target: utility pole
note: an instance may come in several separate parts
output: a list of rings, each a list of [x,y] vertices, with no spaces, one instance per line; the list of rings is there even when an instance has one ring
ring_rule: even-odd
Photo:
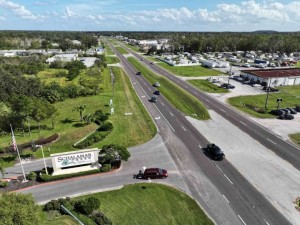
[[[232,66],[230,66],[230,70],[228,78],[228,84],[227,89],[229,86],[230,79],[232,68]]]
[[[42,153],[44,164],[46,174],[48,175],[48,172],[45,158],[44,154],[43,147],[42,145],[36,145],[36,147],[40,147],[42,151]]]
[[[265,102],[265,109],[267,109],[268,99],[270,91],[271,78],[269,78],[269,83],[267,89],[267,94]]]

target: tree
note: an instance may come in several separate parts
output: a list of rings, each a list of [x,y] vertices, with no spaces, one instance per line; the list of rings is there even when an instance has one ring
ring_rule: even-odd
[[[38,224],[42,221],[39,221],[40,208],[35,202],[31,194],[19,194],[7,192],[4,192],[0,197],[0,212],[1,224],[10,225],[16,225],[14,224],[23,225],[27,225]]]
[[[120,159],[126,161],[129,159],[130,155],[130,154],[126,147],[114,144],[109,144],[111,145],[104,145],[102,148],[102,152],[105,153],[104,159],[108,160],[105,162],[109,162],[111,164],[113,161],[120,160]],[[103,163],[102,161],[101,163]]]
[[[86,107],[86,106],[84,103],[83,105],[77,106],[72,110],[74,111],[78,111],[80,115],[80,121],[83,121],[83,112],[85,111]]]

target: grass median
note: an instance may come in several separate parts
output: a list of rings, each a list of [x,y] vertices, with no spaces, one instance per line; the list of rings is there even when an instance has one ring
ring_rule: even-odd
[[[209,114],[207,110],[202,103],[193,96],[166,78],[158,75],[154,73],[145,67],[134,58],[129,56],[128,61],[139,71],[141,71],[142,75],[152,84],[156,82],[159,82],[161,86],[159,88],[160,92],[179,110],[186,114],[186,115],[191,116],[197,119],[205,120],[210,118]]]
[[[121,54],[129,54],[125,49],[119,46],[115,47]]]

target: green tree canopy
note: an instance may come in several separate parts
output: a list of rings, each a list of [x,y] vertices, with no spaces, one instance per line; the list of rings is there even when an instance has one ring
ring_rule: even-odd
[[[31,194],[23,195],[25,194],[7,193],[6,192],[1,195],[0,196],[0,216],[1,224],[4,225],[26,225],[39,224],[39,218],[40,208],[35,202]]]

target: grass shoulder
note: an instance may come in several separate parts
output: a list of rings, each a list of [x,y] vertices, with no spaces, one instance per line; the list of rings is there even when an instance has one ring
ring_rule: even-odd
[[[289,136],[290,138],[293,142],[294,143],[299,146],[300,146],[300,133],[296,133],[294,134],[290,134]]]
[[[139,71],[141,71],[142,75],[152,84],[156,82],[160,83],[161,87],[159,87],[159,91],[179,110],[186,114],[186,115],[191,116],[197,119],[205,120],[210,118],[209,114],[207,110],[202,103],[189,93],[184,90],[166,78],[158,75],[154,73],[145,67],[134,58],[129,56],[128,61]]]
[[[129,54],[125,49],[119,46],[115,47],[121,54]]]
[[[102,192],[91,195],[78,197],[83,198],[94,197],[99,199],[101,203],[101,211],[103,211],[106,216],[112,220],[113,224],[128,225],[134,224],[153,225],[166,224],[170,225],[175,224],[204,225],[212,225],[213,223],[194,200],[184,193],[171,187],[159,184],[140,183],[140,184],[127,185],[121,189],[107,192]]]
[[[188,80],[187,82],[191,84],[197,88],[198,89],[205,92],[210,93],[229,93],[229,90],[227,89],[222,88],[212,83],[207,80],[199,79],[195,80]]]
[[[219,71],[218,71],[200,66],[172,66],[166,63],[162,62],[157,64],[165,69],[178,76],[189,77],[209,76],[217,76],[221,74],[223,74]]]

